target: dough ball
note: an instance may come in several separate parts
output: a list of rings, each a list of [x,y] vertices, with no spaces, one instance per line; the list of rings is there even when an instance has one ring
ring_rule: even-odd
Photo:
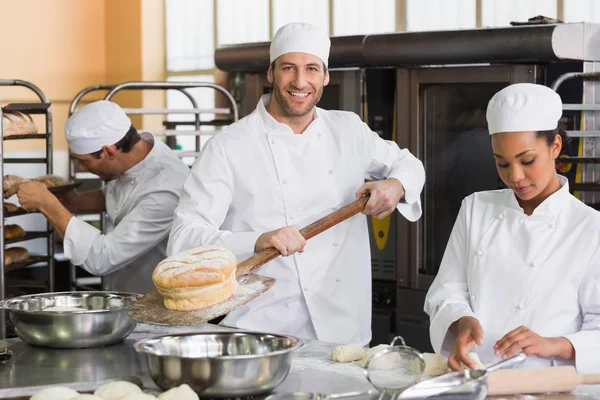
[[[158,399],[154,396],[149,394],[143,393],[131,393],[119,398],[119,400],[155,400]]]
[[[56,386],[44,389],[38,392],[29,399],[31,400],[70,400],[79,395],[77,391],[67,387]]]
[[[468,353],[467,355],[471,360],[475,362],[475,369],[486,369],[486,366],[481,362],[477,353],[470,352],[472,353]],[[470,368],[462,363],[461,362],[461,367],[466,370],[467,369],[469,369]]]
[[[199,396],[192,390],[190,386],[186,384],[181,385],[171,389],[159,395],[158,400],[199,400]]]
[[[443,356],[438,354],[432,353],[423,353],[423,357],[425,362],[425,368],[422,375],[426,376],[433,377],[442,375],[452,371],[447,367],[447,359]],[[412,366],[411,365],[411,370],[414,374],[418,373],[419,364],[419,360],[415,359]]]
[[[79,395],[71,399],[72,400],[101,400],[103,399],[99,397],[91,394],[79,394]]]
[[[366,352],[364,348],[357,344],[348,344],[339,346],[334,349],[331,354],[331,360],[339,362],[349,362],[356,361],[361,359],[365,356]]]
[[[136,385],[130,382],[124,381],[117,381],[115,382],[111,382],[104,385],[97,389],[94,393],[94,395],[103,399],[104,400],[121,400],[121,398],[129,394],[140,393],[142,392],[140,388]]]
[[[360,363],[363,368],[366,367],[367,362],[370,357],[374,354],[386,348],[390,347],[390,346],[386,344],[382,344],[377,346],[376,346],[367,350]]]

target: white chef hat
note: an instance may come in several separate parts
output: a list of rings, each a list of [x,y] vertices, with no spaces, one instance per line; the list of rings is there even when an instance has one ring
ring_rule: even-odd
[[[554,90],[542,85],[527,83],[517,83],[509,86],[496,93],[489,102],[486,115],[490,135],[501,132],[519,132],[552,130],[557,128],[558,122],[562,115],[562,102],[560,97]]]
[[[83,107],[74,113],[68,120],[65,126],[65,133],[70,151],[74,154],[89,154],[101,150],[103,146],[113,145],[123,138],[129,130],[132,124],[130,119],[126,114],[122,108],[115,103],[108,101],[102,100],[90,104]]]
[[[295,22],[287,24],[279,28],[272,40],[270,47],[270,63],[272,63],[281,55],[292,52],[299,52],[311,54],[320,58],[324,63],[327,68],[331,42],[328,35],[316,26],[306,23]]]

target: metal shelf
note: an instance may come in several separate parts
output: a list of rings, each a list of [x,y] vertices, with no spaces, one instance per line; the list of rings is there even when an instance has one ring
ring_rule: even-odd
[[[11,103],[2,108],[6,111],[17,111],[28,114],[46,114],[50,108],[50,103],[46,102],[40,103]]]
[[[4,158],[3,162],[5,163],[20,164],[30,164],[39,163],[46,164],[47,162],[47,158]]]
[[[48,262],[51,258],[49,256],[35,255],[31,255],[26,261],[15,263],[5,266],[5,271],[8,272],[14,271],[26,268],[38,263],[44,262]]]
[[[3,140],[5,141],[12,140],[24,140],[41,139],[45,139],[49,138],[49,134],[45,133],[38,133],[36,134],[28,134],[10,135],[4,136]]]
[[[5,211],[4,214],[4,218],[14,217],[17,216],[29,214],[34,214],[41,213],[38,211],[34,211],[30,212],[25,210],[21,208],[20,208],[16,211],[9,212]]]
[[[26,235],[22,237],[7,239],[5,237],[5,244],[7,245],[21,242],[40,238],[45,238],[49,236],[53,231],[29,231],[31,232],[26,232]]]

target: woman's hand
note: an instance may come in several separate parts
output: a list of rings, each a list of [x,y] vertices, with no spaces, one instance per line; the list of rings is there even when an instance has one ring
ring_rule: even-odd
[[[534,355],[545,358],[557,356],[566,359],[574,359],[574,349],[570,341],[563,337],[555,337],[549,338],[543,337],[526,327],[522,326],[511,331],[502,337],[494,346],[494,354],[497,356],[502,355],[503,359],[507,358],[514,354],[520,350],[527,355]]]
[[[463,317],[453,323],[450,329],[457,337],[448,358],[448,366],[453,370],[458,371],[463,370],[463,364],[473,369],[476,367],[474,361],[469,358],[468,355],[476,345],[482,346],[483,342],[483,328],[477,319],[473,317]]]

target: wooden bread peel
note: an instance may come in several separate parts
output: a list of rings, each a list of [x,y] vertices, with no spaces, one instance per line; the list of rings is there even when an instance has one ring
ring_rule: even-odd
[[[573,366],[560,366],[556,367],[533,369],[505,369],[492,372],[488,378],[488,396],[499,395],[526,394],[536,394],[552,392],[571,392],[580,384],[600,384],[600,374],[593,374],[579,375]]]
[[[131,306],[129,312],[130,317],[139,322],[159,325],[180,326],[195,325],[207,322],[228,313],[252,300],[273,286],[276,279],[255,274],[251,272],[279,256],[280,252],[274,248],[268,248],[259,252],[237,265],[237,271],[238,289],[232,297],[221,303],[202,309],[190,311],[178,311],[168,310],[164,305],[163,299],[156,289],[146,295]],[[370,196],[365,196],[333,212],[300,230],[301,235],[307,240],[357,214],[363,211]]]

